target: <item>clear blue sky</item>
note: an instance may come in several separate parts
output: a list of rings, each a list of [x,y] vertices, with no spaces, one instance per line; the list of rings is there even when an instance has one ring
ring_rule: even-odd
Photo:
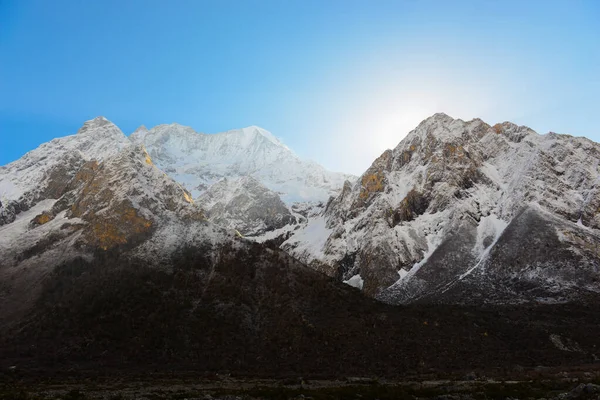
[[[255,1],[251,0],[133,1],[0,0],[0,165],[8,163],[47,140],[76,132],[83,121],[103,114],[129,135],[137,126],[176,122],[210,133],[257,124],[271,131],[301,156],[315,160],[329,168],[359,174],[386,148],[394,147],[419,121],[439,110],[466,120],[478,116],[491,123],[509,120],[530,126],[542,134],[551,130],[600,140],[600,1],[467,1],[301,0]]]

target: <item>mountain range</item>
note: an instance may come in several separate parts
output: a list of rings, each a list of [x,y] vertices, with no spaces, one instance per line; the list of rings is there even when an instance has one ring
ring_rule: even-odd
[[[600,287],[600,145],[587,139],[552,133],[544,135],[508,122],[491,126],[480,120],[464,121],[437,113],[420,124],[393,149],[385,151],[361,177],[327,171],[316,163],[304,161],[270,133],[256,126],[208,136],[176,124],[138,129],[128,137],[102,116],[86,122],[76,134],[48,142],[0,169],[0,348],[4,366],[15,363],[33,368],[105,369],[146,367],[198,370],[233,370],[243,373],[372,373],[392,375],[415,371],[590,363],[598,359],[598,338],[589,334],[600,321],[596,306]]]

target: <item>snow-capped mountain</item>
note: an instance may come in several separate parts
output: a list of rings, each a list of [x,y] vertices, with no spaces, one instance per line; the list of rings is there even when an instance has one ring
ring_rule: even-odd
[[[571,294],[600,291],[600,145],[587,139],[552,133],[539,135],[527,127],[506,123],[491,126],[478,119],[467,122],[453,119],[445,114],[437,114],[424,121],[393,149],[383,153],[354,185],[346,184],[340,195],[330,202],[321,218],[310,222],[282,244],[282,248],[330,275],[362,286],[365,292],[390,302],[408,302],[426,298],[439,300],[516,302],[534,299],[552,301],[568,299]]]
[[[352,175],[330,172],[314,162],[301,160],[286,146],[269,132],[256,126],[215,134],[207,134],[197,133],[191,128],[175,124],[157,126],[148,131],[145,127],[139,127],[130,137],[132,142],[143,144],[156,164],[168,174],[187,188],[195,199],[213,184],[223,178],[237,178],[248,176],[254,178],[267,188],[277,193],[286,204],[307,201],[326,201],[329,197],[337,194],[346,179],[353,179]]]

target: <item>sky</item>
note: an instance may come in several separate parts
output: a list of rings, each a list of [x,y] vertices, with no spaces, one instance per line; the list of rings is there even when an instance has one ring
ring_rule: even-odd
[[[537,1],[295,0],[190,0],[46,1],[0,0],[0,166],[53,138],[75,133],[84,121],[102,114],[130,135],[138,126],[177,122],[208,134],[257,124],[270,131],[303,158],[313,160],[332,170],[360,174],[386,149],[395,147],[420,121],[439,111],[466,120],[478,117],[491,124],[507,120],[528,126],[542,134],[550,131],[587,137],[600,143],[600,1]]]

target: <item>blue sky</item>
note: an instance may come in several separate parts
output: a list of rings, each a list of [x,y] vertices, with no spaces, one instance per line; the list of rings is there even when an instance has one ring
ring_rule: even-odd
[[[129,135],[137,126],[177,122],[208,134],[256,124],[274,133],[302,157],[315,160],[330,169],[360,174],[384,149],[394,147],[420,120],[440,110],[463,120],[479,116],[491,124],[507,120],[529,126],[541,133],[552,131],[600,140],[600,1],[480,1],[290,0],[286,1],[220,0],[132,1],[0,0],[0,166],[8,163],[47,140],[76,132],[84,121],[103,114]]]

